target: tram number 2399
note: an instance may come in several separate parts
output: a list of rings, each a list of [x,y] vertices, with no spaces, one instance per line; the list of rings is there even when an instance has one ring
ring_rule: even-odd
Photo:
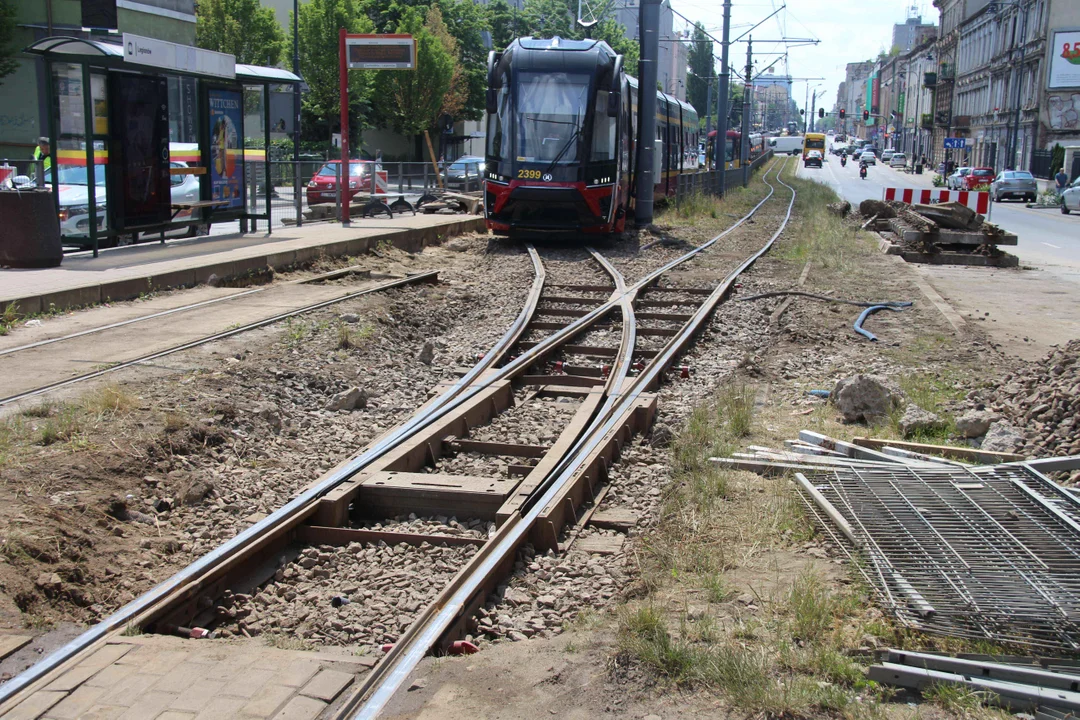
[[[522,179],[541,179],[542,174],[540,170],[523,169],[519,169],[517,173],[517,178]]]

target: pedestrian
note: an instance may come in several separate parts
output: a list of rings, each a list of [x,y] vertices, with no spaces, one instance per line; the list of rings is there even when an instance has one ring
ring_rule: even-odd
[[[1063,166],[1055,176],[1055,187],[1057,195],[1060,198],[1064,191],[1069,181],[1069,177],[1065,172]]]
[[[47,137],[42,136],[38,138],[37,144],[32,157],[36,165],[37,161],[43,160],[43,175],[51,169],[52,161],[50,153],[50,143]],[[39,182],[45,182],[44,176]]]

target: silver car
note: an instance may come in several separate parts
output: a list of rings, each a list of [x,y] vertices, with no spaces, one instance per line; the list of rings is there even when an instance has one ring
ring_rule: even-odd
[[[859,163],[865,163],[869,165],[875,165],[876,167],[877,162],[875,154],[872,151],[868,150],[861,153],[859,157]]]
[[[1036,181],[1032,174],[1026,171],[1019,171],[1007,170],[998,174],[991,184],[992,199],[997,203],[1007,198],[1018,198],[1032,203],[1036,200],[1038,192]]]
[[[1080,177],[1077,177],[1063,192],[1061,196],[1061,212],[1067,215],[1074,211],[1080,212]]]

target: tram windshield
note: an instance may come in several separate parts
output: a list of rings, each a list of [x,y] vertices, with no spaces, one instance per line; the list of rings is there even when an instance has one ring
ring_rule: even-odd
[[[523,72],[517,74],[517,105],[516,110],[517,130],[515,146],[517,160],[521,162],[558,162],[562,164],[579,162],[580,137],[589,103],[589,75],[555,72]]]

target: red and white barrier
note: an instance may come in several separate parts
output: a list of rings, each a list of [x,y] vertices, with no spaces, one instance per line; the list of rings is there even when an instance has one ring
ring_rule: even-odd
[[[884,189],[884,200],[888,201],[897,200],[907,204],[936,204],[950,202],[958,202],[980,214],[987,214],[990,204],[990,193],[983,191],[959,191],[936,189],[889,188]]]

